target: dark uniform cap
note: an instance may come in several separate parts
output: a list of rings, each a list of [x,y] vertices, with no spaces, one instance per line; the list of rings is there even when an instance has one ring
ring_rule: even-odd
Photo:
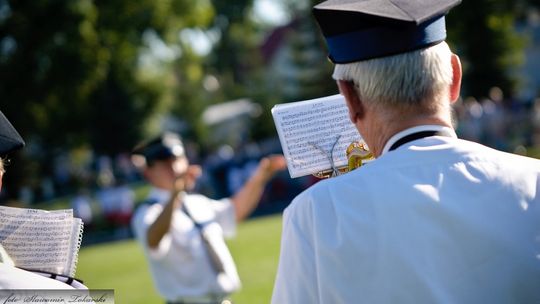
[[[167,132],[162,135],[154,139],[147,142],[141,144],[134,148],[132,154],[144,156],[147,162],[151,162],[157,160],[165,160],[173,157],[177,157],[184,156],[185,152],[183,144],[179,135],[169,132]]]
[[[446,40],[445,14],[453,7],[459,4],[462,0],[329,0],[314,6],[313,13],[327,42],[330,60],[335,63],[347,63],[388,56],[394,55],[428,47]]]
[[[4,157],[9,153],[21,148],[25,145],[25,142],[13,126],[1,111],[0,113],[0,156]]]

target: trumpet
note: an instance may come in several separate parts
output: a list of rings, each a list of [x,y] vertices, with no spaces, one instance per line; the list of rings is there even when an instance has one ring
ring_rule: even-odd
[[[348,171],[351,171],[360,167],[366,163],[374,159],[373,155],[369,150],[366,144],[363,142],[356,141],[351,143],[346,149],[346,153],[348,160]]]
[[[365,143],[360,141],[355,141],[350,144],[345,151],[348,161],[347,165],[337,167],[312,174],[316,177],[322,179],[338,176],[354,170],[360,167],[366,163],[374,159],[372,154]]]

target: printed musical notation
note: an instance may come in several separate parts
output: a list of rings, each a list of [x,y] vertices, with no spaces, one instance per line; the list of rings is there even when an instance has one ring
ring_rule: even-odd
[[[78,219],[73,217],[72,209],[49,211],[35,209],[17,208],[0,206],[0,242],[16,266],[66,275],[74,275],[82,228],[82,222]]]
[[[272,113],[291,177],[297,177],[312,174],[333,168],[331,160],[334,166],[342,166],[347,164],[346,149],[350,143],[362,139],[356,128],[349,120],[348,110],[342,95],[335,95],[316,99],[277,105],[272,109]],[[325,154],[320,152],[325,150]]]

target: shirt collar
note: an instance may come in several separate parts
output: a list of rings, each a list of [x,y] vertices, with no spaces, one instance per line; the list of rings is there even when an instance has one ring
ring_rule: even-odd
[[[155,200],[159,203],[166,203],[169,199],[171,196],[171,191],[169,190],[162,189],[160,188],[152,187],[150,192],[148,196],[148,198]]]
[[[451,128],[445,126],[437,125],[420,125],[422,126],[417,126],[403,130],[394,135],[388,140],[383,149],[381,155],[389,151],[390,147],[396,142],[403,137],[417,132],[428,131],[436,131],[440,133],[444,136],[450,137],[457,138],[455,131]]]

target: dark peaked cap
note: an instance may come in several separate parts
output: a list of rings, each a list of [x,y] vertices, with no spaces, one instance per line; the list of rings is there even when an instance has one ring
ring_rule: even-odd
[[[14,151],[24,146],[25,142],[13,126],[1,111],[0,113],[0,156],[4,157],[9,153]]]
[[[177,157],[184,156],[185,152],[183,144],[179,135],[175,133],[169,132],[165,132],[165,133],[149,141],[140,144],[136,146],[132,152],[133,155],[137,155],[144,156],[147,162],[151,162],[157,160],[163,160],[168,159],[173,157]]]
[[[327,42],[329,53],[329,58],[335,63],[347,63],[394,55],[428,47],[446,40],[445,14],[453,7],[459,4],[462,0],[328,0],[314,7],[313,12],[316,19]]]

